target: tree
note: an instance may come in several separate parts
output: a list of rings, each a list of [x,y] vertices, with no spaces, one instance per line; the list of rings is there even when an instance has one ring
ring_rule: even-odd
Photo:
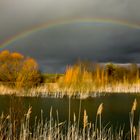
[[[24,86],[25,87],[30,87],[34,85],[35,85],[40,82],[40,75],[38,69],[38,65],[35,60],[31,58],[27,58],[23,63],[22,67],[20,71],[16,80],[17,85],[16,86],[20,88],[20,87]]]
[[[7,51],[8,50],[0,52],[0,81],[3,83],[7,83],[11,85],[15,86],[19,88],[27,86],[32,86],[36,84],[40,81],[40,76],[37,62],[32,58],[28,58],[19,53],[15,52],[14,53],[10,53],[11,52]]]

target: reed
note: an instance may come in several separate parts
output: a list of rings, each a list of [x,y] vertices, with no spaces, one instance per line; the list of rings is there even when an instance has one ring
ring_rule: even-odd
[[[12,130],[11,123],[11,116],[9,115],[5,115],[2,113],[0,117],[0,139],[3,140],[12,140],[10,139],[17,140],[36,140],[34,139],[40,140],[44,139],[51,140],[58,140],[62,139],[77,140],[79,139],[84,140],[128,140],[126,139],[135,140],[139,140],[140,132],[140,122],[139,120],[138,125],[134,126],[134,111],[135,113],[137,107],[137,103],[136,98],[133,103],[132,108],[129,115],[130,115],[130,135],[126,137],[126,133],[124,133],[124,127],[120,127],[114,131],[113,126],[109,125],[110,124],[103,125],[102,122],[103,117],[102,115],[104,107],[102,102],[97,109],[97,111],[96,115],[97,119],[95,123],[92,123],[88,121],[88,115],[86,110],[84,110],[83,115],[83,127],[79,127],[75,114],[73,115],[73,119],[74,119],[73,123],[60,122],[59,119],[58,111],[56,112],[57,116],[57,120],[54,120],[52,114],[52,107],[50,110],[50,118],[48,121],[44,121],[43,118],[43,111],[41,111],[41,118],[37,122],[36,118],[33,127],[30,126],[30,122],[32,110],[32,107],[29,107],[28,111],[24,115],[22,121],[21,119],[20,127],[14,132]],[[98,126],[96,122],[99,122]],[[13,133],[16,133],[16,134],[13,135]]]
[[[130,134],[131,140],[135,139],[136,135],[136,130],[134,124],[134,113],[136,110],[137,104],[137,100],[135,99],[132,106],[131,112],[129,113],[130,119]]]
[[[90,84],[81,85],[83,84],[81,84],[76,87],[76,84],[73,88],[73,86],[67,87],[62,87],[57,83],[53,83],[48,86],[48,84],[45,84],[25,90],[26,89],[21,89],[19,90],[15,88],[11,88],[4,85],[0,85],[0,95],[11,95],[22,96],[27,97],[25,96],[34,97],[50,97],[59,98],[68,97],[70,96],[76,98],[85,98],[90,97],[103,96],[107,93],[109,94],[122,93],[135,94],[140,93],[140,85],[138,84],[129,84],[125,85],[121,83],[117,83],[116,85],[106,85],[98,87],[96,87],[94,83]]]
[[[96,132],[98,132],[97,123],[98,122],[98,118],[99,118],[99,138],[100,138],[100,140],[102,139],[102,116],[101,116],[103,111],[103,103],[100,104],[97,110],[97,113],[96,113],[95,130],[96,130]],[[98,134],[98,133],[97,133]]]

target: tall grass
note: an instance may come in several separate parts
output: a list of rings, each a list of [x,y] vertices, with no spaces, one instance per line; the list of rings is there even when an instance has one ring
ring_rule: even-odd
[[[41,116],[40,120],[36,121],[36,118],[34,124],[31,128],[30,122],[32,110],[31,106],[28,110],[27,113],[25,113],[19,127],[14,131],[18,134],[14,135],[16,134],[13,135],[12,127],[13,123],[11,123],[11,116],[9,115],[5,115],[2,113],[0,117],[0,139],[3,140],[69,140],[98,140],[128,140],[126,139],[133,140],[139,140],[140,136],[140,121],[139,121],[137,126],[133,125],[134,114],[133,115],[133,120],[131,115],[130,117],[130,134],[127,138],[125,133],[124,132],[123,128],[118,129],[114,131],[113,127],[108,125],[103,125],[102,122],[103,116],[101,116],[103,111],[103,105],[102,103],[98,106],[96,117],[97,115],[97,122],[93,123],[89,122],[88,119],[88,115],[86,111],[87,110],[84,110],[83,117],[83,124],[80,128],[78,125],[75,114],[74,113],[73,119],[74,119],[73,123],[70,123],[65,121],[63,122],[59,122],[58,111],[57,114],[57,118],[58,119],[54,120],[52,114],[52,109],[51,107],[50,114],[50,119],[45,121],[43,119],[43,112],[41,112]],[[134,112],[136,108],[136,101],[135,99],[132,109],[130,113],[135,113]],[[99,124],[96,123],[99,122]]]

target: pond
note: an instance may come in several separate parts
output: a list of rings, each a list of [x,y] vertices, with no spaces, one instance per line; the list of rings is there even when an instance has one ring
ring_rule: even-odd
[[[87,112],[89,122],[95,122],[96,114],[98,107],[101,103],[103,103],[103,107],[102,120],[104,127],[107,123],[109,127],[110,126],[113,126],[113,128],[118,128],[121,126],[125,126],[125,131],[129,130],[129,113],[131,110],[134,99],[136,98],[138,104],[137,109],[135,113],[135,117],[134,122],[136,125],[138,122],[139,117],[140,113],[140,96],[135,94],[112,94],[105,96],[101,97],[82,99],[83,100],[77,99],[70,99],[70,110],[71,122],[73,122],[73,117],[75,112],[76,117],[78,118],[80,102],[82,102],[81,103],[80,123],[82,127],[82,125],[84,110],[84,108]],[[35,119],[35,116],[40,117],[41,111],[42,110],[43,110],[43,114],[44,120],[46,117],[49,121],[50,115],[50,110],[52,107],[52,113],[54,121],[57,117],[56,113],[58,110],[59,117],[59,121],[67,121],[69,116],[69,99],[67,98],[51,98],[31,97],[20,97],[21,102],[22,105],[27,111],[29,106],[32,106],[31,123],[33,123]],[[0,113],[4,112],[8,112],[11,100],[11,96],[0,96]],[[21,108],[17,101],[16,106],[17,108]],[[18,99],[19,97],[15,97],[13,98]]]

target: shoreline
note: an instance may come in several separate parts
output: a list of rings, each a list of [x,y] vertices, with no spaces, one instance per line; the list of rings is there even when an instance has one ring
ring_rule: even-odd
[[[43,86],[38,86],[33,88],[27,89],[21,89],[19,90],[15,88],[11,88],[6,86],[0,85],[0,95],[7,95],[11,96],[14,95],[20,97],[37,97],[48,98],[46,97],[53,98],[71,98],[82,99],[93,98],[110,95],[113,94],[139,94],[140,96],[140,85],[138,84],[134,84],[132,85],[123,86],[125,85],[111,86],[99,87],[97,88],[93,87],[93,89],[87,90],[82,90],[67,88],[63,89],[63,88],[56,89],[53,87],[51,91],[47,88],[49,87],[45,85]]]

